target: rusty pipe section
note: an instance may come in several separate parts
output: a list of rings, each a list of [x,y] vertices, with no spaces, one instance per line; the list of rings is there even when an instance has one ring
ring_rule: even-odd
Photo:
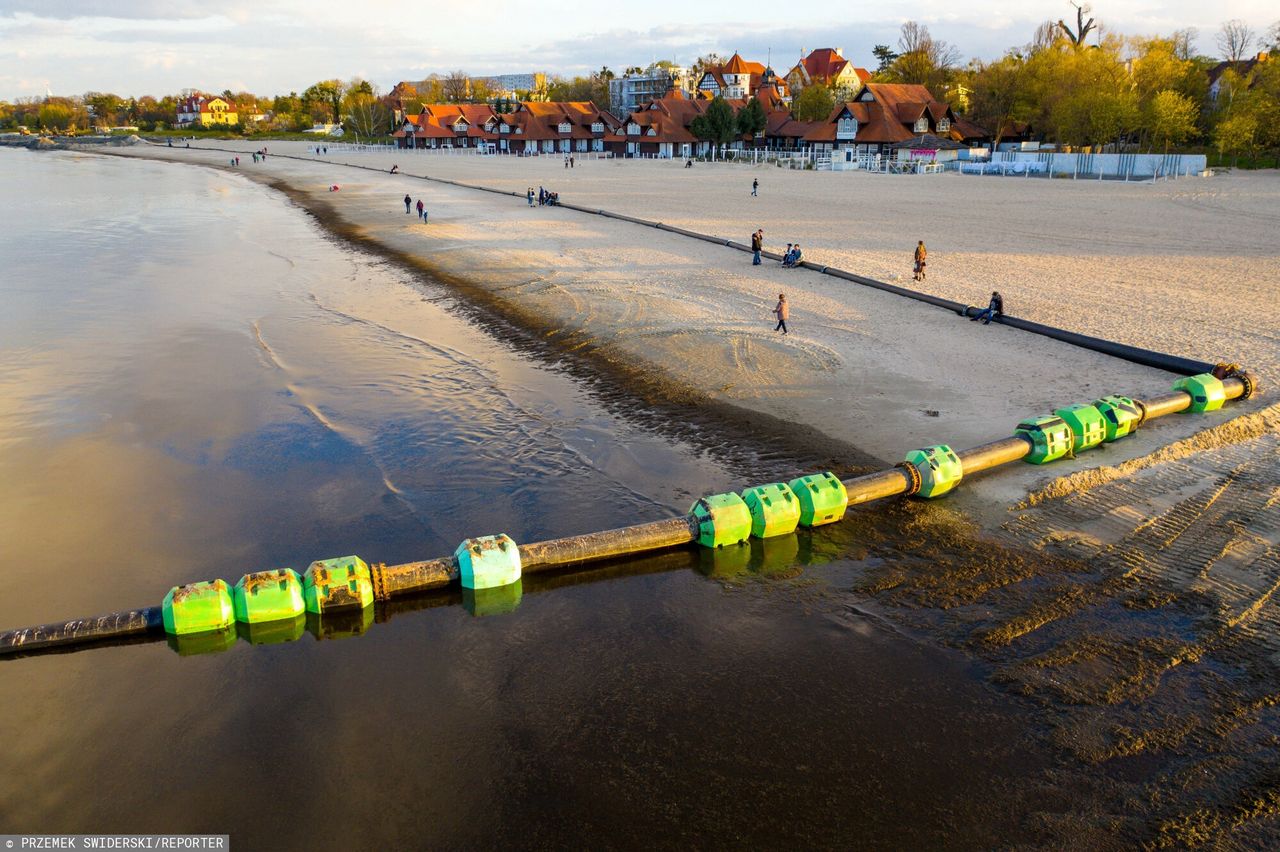
[[[450,557],[386,566],[375,566],[370,569],[374,575],[372,579],[378,598],[383,600],[393,597],[409,595],[445,586],[457,579],[460,573],[456,561]]]
[[[628,527],[535,543],[519,546],[522,573],[530,573],[577,564],[636,554],[688,544],[697,539],[697,523],[691,516],[687,515]]]

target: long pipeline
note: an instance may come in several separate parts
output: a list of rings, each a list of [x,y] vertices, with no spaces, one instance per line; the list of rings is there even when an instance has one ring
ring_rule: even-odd
[[[698,541],[699,518],[692,514],[615,529],[520,545],[523,573],[543,572],[668,549]],[[154,635],[163,631],[159,606],[0,632],[0,657],[138,636]],[[429,560],[371,567],[371,579],[379,600],[387,601],[447,587],[459,581],[460,568],[455,555]],[[908,467],[900,466],[842,480],[849,506],[913,492],[913,477]],[[1014,435],[957,452],[964,478],[1023,458],[1033,450],[1030,440]],[[1137,403],[1143,413],[1141,422],[1187,410],[1193,404],[1189,392],[1177,390]],[[1221,380],[1224,398],[1231,401],[1252,394],[1255,386],[1247,374]]]

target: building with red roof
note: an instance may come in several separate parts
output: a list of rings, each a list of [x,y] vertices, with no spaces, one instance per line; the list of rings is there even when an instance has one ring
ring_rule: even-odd
[[[888,84],[866,83],[855,101],[838,104],[828,119],[817,123],[803,138],[805,143],[820,151],[830,152],[836,149],[850,149],[857,155],[897,156],[897,145],[927,134],[946,140],[969,144],[980,140],[985,131],[969,122],[960,123],[949,105],[936,100],[925,86],[913,84]]]
[[[425,104],[418,115],[406,117],[404,124],[393,135],[402,148],[483,148],[489,151],[526,154],[604,151],[606,136],[622,124],[619,119],[589,102],[520,102],[511,113],[497,113],[488,104]]]
[[[788,72],[785,78],[787,84],[793,92],[798,92],[808,85],[819,83],[836,92],[838,98],[852,99],[864,84],[870,81],[872,75],[864,68],[856,67],[843,56],[840,48],[820,48],[806,55]]]
[[[761,84],[776,77],[771,70],[761,63],[745,61],[736,51],[727,62],[721,65],[708,67],[698,81],[696,88],[700,96],[707,98],[719,96],[729,99],[742,99],[750,97]]]

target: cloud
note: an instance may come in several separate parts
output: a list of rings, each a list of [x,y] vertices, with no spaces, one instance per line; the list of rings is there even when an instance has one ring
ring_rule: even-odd
[[[245,0],[0,0],[0,16],[11,16],[26,13],[44,18],[65,20],[79,18],[111,18],[133,20],[178,20],[203,18],[220,15],[235,18],[243,15]],[[261,8],[261,4],[254,3],[254,8]]]

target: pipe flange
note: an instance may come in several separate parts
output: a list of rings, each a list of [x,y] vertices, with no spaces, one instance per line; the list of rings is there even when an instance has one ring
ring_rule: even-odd
[[[1144,424],[1148,417],[1148,411],[1147,407],[1143,401],[1135,398],[1133,401],[1139,412],[1139,416],[1137,422],[1134,424],[1133,429],[1138,429]]]
[[[386,588],[385,573],[386,563],[377,563],[370,567],[370,578],[375,600],[378,601],[388,601],[391,597]]]
[[[1242,384],[1242,392],[1239,400],[1248,400],[1256,391],[1256,384],[1252,376],[1248,372],[1242,371],[1238,371],[1233,377],[1239,379]]]
[[[904,461],[896,464],[895,467],[903,470],[907,473],[910,483],[907,490],[904,492],[904,496],[914,496],[919,492],[922,486],[922,478],[918,469],[910,463]]]

